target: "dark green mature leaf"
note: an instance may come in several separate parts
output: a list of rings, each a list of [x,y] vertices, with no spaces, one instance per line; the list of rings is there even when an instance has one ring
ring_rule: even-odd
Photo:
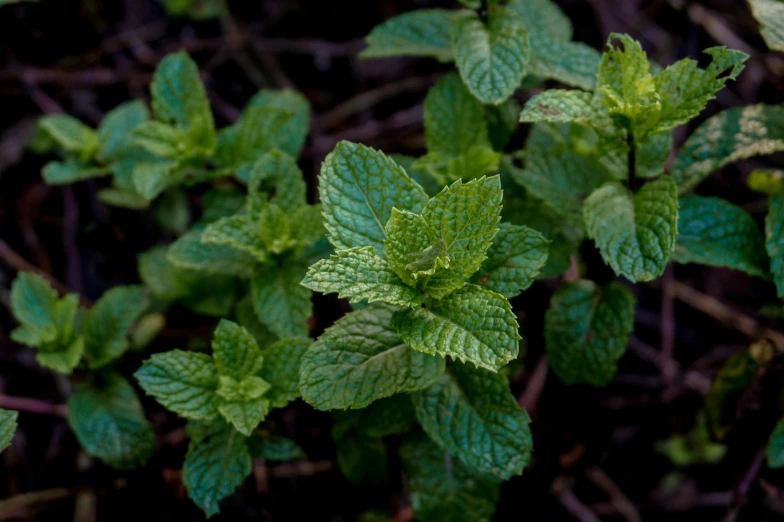
[[[130,345],[128,338],[131,328],[147,307],[148,303],[144,287],[140,286],[118,286],[106,292],[85,315],[81,329],[81,334],[84,338],[85,347],[85,353],[91,368],[99,368],[111,362],[122,355]]]
[[[208,99],[196,65],[186,52],[182,51],[165,57],[157,67],[151,86],[153,112],[158,120],[174,124],[186,135],[189,148],[188,155],[209,155],[215,150],[217,139],[213,118]]]
[[[481,368],[496,371],[518,356],[520,336],[516,317],[508,301],[501,295],[468,283],[459,290],[442,299],[435,301],[431,308],[410,309],[398,311],[393,318],[393,325],[402,339],[414,349],[428,354],[446,356],[465,362],[470,362]]]
[[[280,108],[266,107],[251,107],[243,114],[241,119],[234,124],[221,130],[218,135],[215,160],[223,170],[232,172],[250,166],[265,153],[275,148],[281,140],[281,135],[294,117],[292,113]]]
[[[420,353],[409,348],[400,338],[391,325],[393,309],[385,306],[376,306],[348,314],[331,327],[311,346],[302,359],[300,386],[304,400],[320,410],[354,408],[363,408],[376,400],[399,393],[405,393],[422,389],[433,383],[444,370],[444,361],[440,358]]]
[[[122,469],[131,468],[142,465],[153,453],[155,446],[155,433],[144,415],[144,411],[132,386],[118,374],[104,375],[104,382],[100,384],[84,384],[77,387],[68,401],[68,421],[79,441],[87,453],[99,458],[113,467]]]
[[[784,467],[784,417],[777,422],[774,430],[771,435],[769,440],[766,454],[768,465],[771,468],[776,469]]]
[[[767,277],[769,264],[765,254],[764,237],[753,218],[744,210],[722,199],[693,196],[680,199],[678,232],[675,251],[673,257],[679,263],[697,263],[706,265],[731,268],[762,277]]]
[[[452,52],[450,47],[449,30],[454,11],[445,9],[420,9],[394,17],[375,27],[366,38],[368,47],[359,54],[360,58],[378,58],[396,56],[431,56],[443,62],[452,61]]]
[[[105,164],[122,159],[131,150],[131,134],[134,129],[150,119],[149,111],[143,101],[137,100],[121,104],[106,114],[100,124],[97,131],[97,137],[99,144],[97,159]]]
[[[42,176],[45,182],[50,185],[56,185],[69,184],[88,179],[105,176],[110,174],[110,170],[104,167],[97,166],[77,160],[72,159],[65,161],[53,161],[46,164],[42,170]]]
[[[597,244],[604,260],[615,272],[634,282],[652,280],[663,273],[674,249],[677,232],[678,216],[677,188],[671,177],[661,177],[657,181],[647,184],[635,195],[618,182],[607,183],[595,191],[586,199],[583,207],[587,233]]]
[[[18,418],[18,412],[16,411],[6,410],[0,409],[0,452],[6,449],[11,443],[18,426],[17,420]]]
[[[548,249],[551,242],[539,233],[527,227],[501,223],[498,234],[488,252],[487,257],[479,271],[472,278],[472,283],[499,293],[507,298],[513,297],[529,287],[545,265],[548,255]]]
[[[442,376],[430,387],[413,395],[417,418],[425,431],[442,449],[459,458],[462,463],[484,474],[504,479],[520,474],[528,464],[532,449],[532,443],[529,425],[530,420],[526,412],[518,407],[516,401],[509,391],[505,376],[454,362],[446,374]]]
[[[378,484],[385,478],[387,467],[387,457],[386,446],[381,438],[374,438],[365,436],[352,425],[344,425],[337,423],[333,428],[332,432],[336,447],[336,461],[341,471],[350,482],[357,484],[364,483]]]
[[[592,281],[583,280],[564,284],[554,293],[545,318],[545,329],[546,347],[552,368],[562,381],[568,384],[586,383],[596,386],[605,386],[614,377],[618,361],[625,351],[634,325],[635,297],[625,286],[615,282],[603,288],[596,286]]]
[[[754,16],[761,25],[760,30],[763,37],[770,49],[778,51],[784,51],[784,4],[779,0],[747,0]]]
[[[671,170],[672,177],[678,185],[681,193],[691,190],[711,173],[737,160],[784,151],[784,106],[760,105],[754,105],[728,109],[708,119],[694,131],[683,146]]]
[[[250,99],[245,110],[248,114],[254,107],[267,107],[280,109],[288,112],[293,116],[276,136],[272,136],[274,146],[295,158],[299,156],[308,134],[311,116],[311,109],[308,100],[299,92],[289,89],[276,90],[262,89]]]
[[[34,345],[49,343],[53,342],[57,339],[58,333],[56,317],[56,308],[58,301],[58,294],[44,278],[31,272],[20,272],[12,284],[11,293],[11,305],[15,318],[32,333],[33,329],[38,340]]]
[[[302,449],[292,440],[285,437],[272,435],[265,433],[254,435],[248,439],[248,446],[251,456],[269,461],[287,461],[305,459],[306,455]]]
[[[227,246],[203,243],[201,240],[204,232],[204,227],[197,226],[181,237],[171,245],[168,254],[168,259],[176,266],[183,268],[215,274],[228,275],[240,277],[250,277],[256,264],[255,258],[248,254]]]
[[[382,153],[362,145],[343,141],[329,154],[322,165],[319,185],[328,237],[337,250],[371,245],[377,254],[384,255],[385,225],[390,216],[392,208],[414,212],[421,211],[428,199],[423,189],[405,173],[403,169]]]
[[[245,437],[223,422],[208,423],[192,423],[187,426],[191,439],[183,466],[183,482],[191,499],[203,510],[208,517],[220,513],[219,502],[232,494],[252,471],[252,460]]]
[[[419,435],[405,439],[400,448],[400,452],[406,474],[412,507],[417,519],[423,522],[452,522],[458,520],[466,522],[489,522],[496,509],[496,505],[500,497],[500,485],[497,480],[479,475],[472,469],[453,459],[451,455],[423,436]]]
[[[769,197],[769,209],[765,224],[766,242],[766,249],[771,261],[770,267],[779,297],[784,295],[784,193]]]
[[[269,400],[272,408],[281,408],[301,396],[299,385],[301,362],[304,355],[313,342],[309,337],[296,337],[277,341],[263,352],[264,364],[259,375],[273,387],[265,395],[265,399]]]
[[[451,45],[460,74],[472,94],[484,103],[498,105],[511,96],[520,84],[527,71],[530,60],[530,51],[528,33],[523,22],[514,11],[503,7],[499,7],[490,11],[486,27],[479,15],[472,11],[461,11],[453,15],[450,30]]]
[[[300,284],[307,274],[307,268],[295,260],[288,260],[285,264],[272,268],[259,268],[251,280],[251,292],[254,309],[260,321],[280,338],[307,336],[308,330],[306,321],[312,314],[311,291]]]
[[[218,373],[212,360],[208,355],[177,350],[154,355],[145,361],[135,376],[146,393],[152,396],[167,409],[187,419],[206,420],[215,420],[218,416],[216,391],[218,384]]]
[[[338,251],[327,260],[323,260],[310,267],[302,284],[311,290],[326,293],[338,292],[339,298],[347,298],[353,303],[367,300],[368,302],[381,301],[396,305],[416,307],[424,302],[425,296],[412,287],[403,282],[385,260],[373,253],[372,246]]]
[[[294,158],[279,150],[272,150],[259,158],[248,171],[248,191],[247,206],[248,214],[252,217],[258,217],[266,204],[271,200],[278,206],[287,212],[293,212],[306,204],[306,187],[302,173]]]
[[[600,52],[580,42],[557,42],[547,38],[538,38],[532,34],[530,40],[532,56],[528,71],[531,75],[555,80],[567,85],[589,90],[595,88],[597,71],[601,58]]]
[[[232,249],[254,257],[256,262],[262,263],[268,260],[267,248],[259,231],[259,225],[246,215],[237,215],[219,219],[207,225],[201,237],[201,243],[208,248],[213,245]]]

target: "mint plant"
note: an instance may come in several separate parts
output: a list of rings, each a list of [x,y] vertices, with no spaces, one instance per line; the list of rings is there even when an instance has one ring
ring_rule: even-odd
[[[6,410],[0,409],[0,453],[10,445],[16,431],[17,427],[18,412],[10,410]]]

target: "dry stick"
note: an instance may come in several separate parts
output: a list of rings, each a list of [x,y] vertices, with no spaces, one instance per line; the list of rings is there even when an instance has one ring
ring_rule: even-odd
[[[743,507],[747,500],[749,491],[751,487],[756,481],[766,455],[766,446],[762,446],[757,452],[749,467],[746,471],[735,489],[734,497],[735,505],[727,514],[723,522],[735,522],[738,518]]]
[[[635,337],[631,337],[629,344],[629,348],[641,358],[653,364],[660,369],[666,363],[662,353],[649,345],[641,341]],[[708,394],[712,381],[700,373],[696,371],[685,371],[682,376],[684,385],[704,395]],[[676,377],[682,372],[678,361],[669,361],[675,372]]]
[[[518,405],[530,413],[535,410],[544,387],[546,381],[548,370],[548,360],[547,355],[542,355],[529,379],[528,383],[525,390],[518,400]]]
[[[552,485],[551,490],[567,511],[575,517],[581,522],[602,522],[586,505],[582,503],[572,490],[569,481],[566,477],[561,476],[556,478]]]
[[[52,416],[65,417],[67,413],[67,406],[64,404],[54,404],[38,399],[15,397],[0,394],[0,408]]]
[[[769,328],[761,326],[756,320],[722,303],[717,299],[675,280],[670,288],[664,288],[664,292],[670,292],[676,298],[696,309],[735,329],[753,339],[767,338],[774,342],[780,350],[784,349],[784,334]]]
[[[586,476],[608,495],[612,504],[616,508],[618,513],[622,516],[629,522],[642,522],[642,519],[637,509],[616,483],[601,469],[597,467],[590,467],[585,470]]]

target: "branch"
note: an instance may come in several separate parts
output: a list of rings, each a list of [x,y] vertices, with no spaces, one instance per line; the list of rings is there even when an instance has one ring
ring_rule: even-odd
[[[54,404],[38,399],[15,397],[0,394],[0,408],[21,411],[43,415],[48,415],[60,417],[65,417],[67,414],[67,406],[64,404]]]

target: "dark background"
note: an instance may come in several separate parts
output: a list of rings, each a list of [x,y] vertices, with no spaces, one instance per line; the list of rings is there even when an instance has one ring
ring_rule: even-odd
[[[144,401],[161,443],[145,469],[119,473],[83,456],[56,406],[67,398],[68,383],[37,367],[31,350],[12,344],[7,336],[15,324],[8,311],[8,288],[17,270],[27,261],[92,300],[114,285],[137,282],[135,254],[173,239],[148,213],[106,207],[94,197],[103,180],[63,187],[46,187],[39,172],[48,159],[24,150],[37,116],[63,111],[94,125],[120,101],[148,97],[147,87],[156,64],[167,53],[185,47],[199,63],[219,126],[232,122],[257,88],[293,87],[304,93],[314,109],[312,132],[301,160],[314,199],[318,165],[340,139],[360,141],[386,152],[423,153],[422,104],[428,87],[451,66],[424,59],[357,60],[363,37],[379,22],[404,11],[425,7],[454,7],[457,2],[414,0],[263,0],[230,2],[232,20],[199,22],[169,18],[154,0],[46,0],[0,8],[0,403],[11,396],[38,400],[20,414],[20,431],[12,448],[0,455],[0,500],[0,520],[80,521],[201,521],[204,515],[188,501],[179,473],[186,446],[179,421],[151,401]],[[564,386],[541,364],[543,315],[555,282],[538,283],[514,302],[527,338],[526,369],[513,375],[512,390],[531,411],[535,442],[534,461],[525,474],[506,483],[495,521],[761,521],[784,520],[784,473],[767,470],[761,458],[768,434],[779,415],[777,389],[783,366],[776,361],[738,409],[739,421],[728,437],[729,453],[720,464],[685,468],[676,479],[665,481],[677,469],[655,449],[658,442],[690,429],[703,402],[701,392],[724,360],[757,338],[759,325],[784,330],[783,321],[759,316],[764,305],[781,310],[771,283],[726,270],[677,265],[658,282],[634,288],[640,302],[635,337],[613,384],[603,389]],[[721,92],[700,120],[729,106],[784,102],[784,55],[767,51],[744,0],[559,0],[575,27],[575,39],[600,49],[611,31],[631,33],[663,66],[714,45],[727,45],[753,55],[740,79]],[[239,493],[224,503],[220,520],[275,520],[352,521],[368,510],[384,512],[397,522],[412,520],[393,440],[387,480],[376,486],[352,486],[335,468],[329,416],[298,402],[272,417],[277,430],[294,438],[308,453],[308,462],[260,466]],[[700,186],[698,193],[726,197],[763,221],[766,200],[745,188],[744,178],[755,166],[781,164],[779,157],[730,166]],[[165,331],[150,349],[160,351],[184,345],[190,337],[208,338],[214,322],[175,308]],[[333,298],[316,297],[316,332],[336,318]],[[679,284],[698,290],[695,300],[675,299],[672,294]],[[129,375],[138,367],[143,355],[130,355],[121,366]],[[589,271],[601,269],[590,244],[586,248]],[[697,122],[675,133],[679,146]],[[190,196],[198,213],[199,190]],[[745,315],[751,327],[737,324]],[[518,92],[521,103],[531,94]]]

